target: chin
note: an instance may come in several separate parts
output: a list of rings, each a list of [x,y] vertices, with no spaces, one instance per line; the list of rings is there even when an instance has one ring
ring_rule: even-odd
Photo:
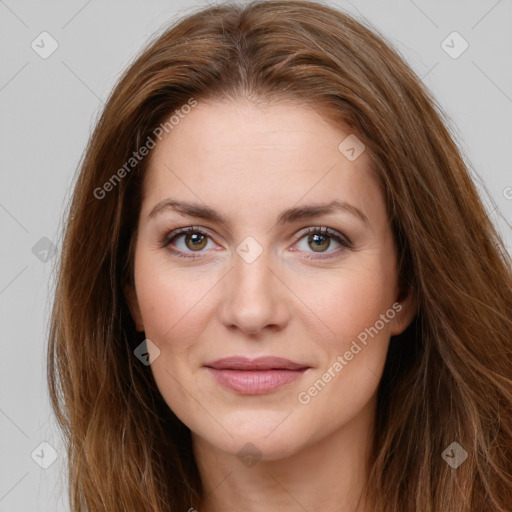
[[[238,411],[231,414],[227,417],[218,417],[220,423],[231,435],[221,428],[212,430],[210,422],[208,426],[202,425],[197,429],[193,429],[194,435],[211,445],[228,454],[239,457],[246,455],[252,455],[264,460],[277,460],[291,456],[308,443],[308,437],[306,433],[307,425],[302,420],[299,425],[293,418],[294,414],[290,410],[284,411]]]

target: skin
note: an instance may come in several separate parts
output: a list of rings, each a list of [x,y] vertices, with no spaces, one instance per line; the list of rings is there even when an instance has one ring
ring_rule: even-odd
[[[376,394],[385,361],[390,336],[402,332],[414,317],[415,305],[397,285],[396,249],[381,190],[371,170],[371,161],[366,151],[351,162],[337,147],[351,132],[328,123],[316,110],[289,101],[263,107],[247,100],[201,102],[153,149],[144,183],[144,193],[137,235],[134,268],[135,287],[125,291],[137,326],[161,351],[150,366],[158,387],[167,404],[191,430],[195,455],[206,492],[200,511],[318,510],[344,512],[364,509],[356,504],[368,472],[368,447],[375,419]],[[234,355],[250,357],[279,356],[310,366],[299,379],[269,393],[253,396],[237,393],[220,385],[202,365],[220,358]],[[399,298],[401,309],[362,348],[307,404],[297,400],[346,352],[360,333],[373,325]],[[276,225],[278,215],[289,208],[327,203],[335,199],[347,202],[367,216],[367,223],[347,210]],[[187,215],[168,208],[149,218],[149,212],[166,197],[209,206],[226,218],[228,224]],[[175,229],[189,226],[199,227],[208,235],[199,250],[181,234],[165,247],[164,238]],[[309,241],[305,228],[328,227],[352,241],[348,249],[330,237],[320,240],[320,250]],[[247,236],[255,238],[263,253],[249,264],[235,250]],[[236,455],[248,442],[253,444],[261,460],[249,467]],[[169,251],[171,247],[196,259],[181,258]]]

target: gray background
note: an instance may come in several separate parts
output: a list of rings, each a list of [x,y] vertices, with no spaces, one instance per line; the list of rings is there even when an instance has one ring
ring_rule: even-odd
[[[163,29],[168,22],[207,2],[164,0],[137,1],[63,0],[46,1],[0,0],[0,160],[0,220],[1,232],[0,303],[2,335],[0,365],[0,512],[68,510],[64,472],[65,456],[48,405],[45,376],[46,333],[52,286],[54,250],[58,250],[61,218],[82,152],[102,105],[121,72],[155,31]],[[364,17],[390,39],[432,91],[453,122],[453,130],[463,150],[479,176],[479,188],[489,190],[485,198],[491,217],[505,238],[509,251],[512,246],[512,176],[510,160],[512,99],[512,0],[448,1],[404,0],[364,0],[332,2],[349,12]],[[45,60],[30,47],[33,41],[47,51],[51,40],[40,41],[44,30],[58,42],[58,49]],[[463,47],[463,41],[449,34],[456,30],[470,47],[455,59],[444,50],[457,54]],[[47,441],[59,456],[46,470],[35,461],[51,462],[52,449],[40,443]]]

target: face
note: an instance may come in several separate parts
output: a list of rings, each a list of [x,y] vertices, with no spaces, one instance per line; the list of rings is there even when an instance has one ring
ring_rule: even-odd
[[[369,155],[350,139],[343,142],[352,132],[332,126],[313,109],[289,102],[267,107],[241,102],[199,102],[153,150],[146,177],[135,251],[134,272],[135,288],[126,292],[138,327],[153,344],[151,369],[162,396],[177,416],[190,428],[194,436],[225,452],[236,454],[247,442],[255,445],[266,460],[288,456],[374,414],[376,392],[385,361],[390,336],[403,331],[414,315],[408,299],[398,301],[396,250],[381,189],[373,175]]]

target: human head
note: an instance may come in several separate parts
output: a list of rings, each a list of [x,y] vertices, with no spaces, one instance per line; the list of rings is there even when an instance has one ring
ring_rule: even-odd
[[[141,469],[131,468],[131,476],[145,469],[156,477],[172,470],[184,477],[175,490],[152,487],[155,502],[164,492],[185,495],[189,486],[198,492],[195,470],[184,462],[190,446],[187,429],[166,409],[149,369],[132,356],[141,341],[125,296],[126,287],[133,283],[133,259],[145,173],[152,158],[141,159],[120,177],[118,170],[147,144],[155,129],[193,98],[198,101],[249,99],[270,102],[289,100],[315,108],[329,121],[353,132],[362,141],[382,192],[396,247],[397,279],[406,296],[413,296],[419,313],[409,330],[392,342],[379,388],[378,419],[375,435],[373,481],[388,505],[412,498],[420,487],[419,474],[437,475],[431,504],[439,504],[462,483],[465,490],[477,472],[477,461],[460,469],[457,482],[442,459],[429,460],[424,451],[413,450],[430,435],[429,449],[440,453],[455,435],[464,443],[475,442],[469,429],[479,421],[471,411],[486,404],[470,401],[469,392],[479,371],[499,364],[488,354],[475,361],[485,331],[493,329],[496,348],[500,347],[511,322],[504,312],[498,320],[470,297],[479,297],[497,311],[507,311],[506,287],[511,276],[493,242],[496,238],[466,168],[429,94],[403,60],[377,35],[348,16],[316,3],[284,1],[209,8],[185,19],[153,42],[127,71],[113,93],[91,139],[73,197],[63,250],[62,269],[54,315],[52,350],[56,350],[76,449],[87,449],[89,472],[116,459],[113,455],[142,432],[149,433],[137,452],[130,453]],[[105,432],[123,432],[122,441],[112,437],[104,455],[97,416]],[[127,469],[111,466],[112,482],[122,487]],[[436,388],[445,393],[455,392],[460,399],[455,406],[432,392]],[[434,412],[453,426],[436,429],[430,422]],[[463,373],[466,357],[473,361],[473,373]],[[480,388],[497,391],[497,385],[484,380]],[[410,476],[397,486],[405,467],[411,470]],[[88,481],[76,465],[76,481]],[[85,366],[79,354],[87,354],[89,363]],[[116,172],[119,179],[104,187]],[[387,467],[389,483],[384,480],[383,467]],[[395,460],[393,453],[401,453],[402,461]],[[136,410],[138,421],[131,420]]]

